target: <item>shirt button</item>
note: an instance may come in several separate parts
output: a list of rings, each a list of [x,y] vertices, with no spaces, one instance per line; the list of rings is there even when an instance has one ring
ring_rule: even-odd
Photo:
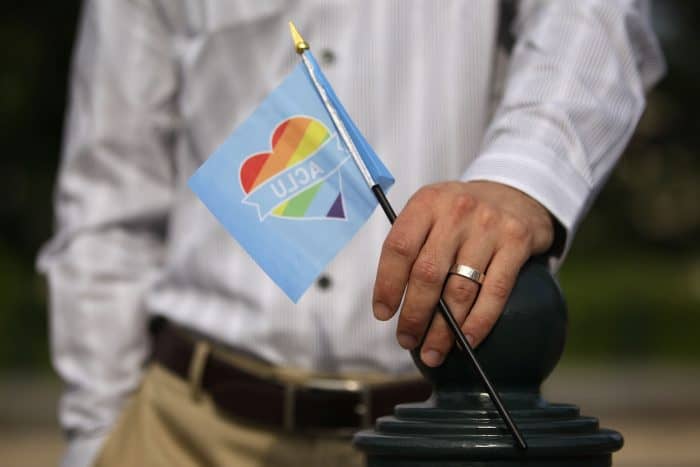
[[[336,59],[335,53],[332,50],[328,49],[322,49],[320,54],[322,63],[325,65],[331,65],[335,63]]]
[[[329,289],[331,287],[332,283],[330,277],[326,275],[323,275],[319,277],[317,281],[317,285],[320,289],[325,290]]]

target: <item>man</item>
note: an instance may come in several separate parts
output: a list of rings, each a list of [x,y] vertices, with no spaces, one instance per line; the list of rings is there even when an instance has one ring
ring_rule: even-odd
[[[481,287],[468,277],[449,276],[444,297],[473,345],[478,346],[498,318],[522,263],[534,254],[547,254],[556,269],[581,219],[629,139],[644,106],[644,92],[663,74],[663,63],[644,1],[600,1],[518,2],[514,21],[507,20],[501,3],[490,1],[385,1],[253,2],[222,0],[95,0],[86,2],[74,61],[70,111],[56,200],[58,231],[40,255],[40,267],[49,277],[54,365],[67,384],[59,412],[70,443],[63,465],[358,465],[359,459],[337,428],[353,432],[381,411],[358,406],[357,420],[338,421],[360,386],[385,394],[392,403],[417,393],[407,349],[415,348],[427,332],[420,356],[429,366],[439,365],[453,341],[442,319],[429,320],[451,266],[485,277]],[[391,230],[378,212],[294,307],[224,231],[185,185],[189,176],[296,63],[285,24],[292,18],[320,56],[324,70],[366,137],[397,178],[389,197],[401,213]],[[157,316],[160,324],[152,347],[147,326]],[[514,39],[507,70],[504,61],[509,29]],[[153,346],[154,363],[144,370]]]

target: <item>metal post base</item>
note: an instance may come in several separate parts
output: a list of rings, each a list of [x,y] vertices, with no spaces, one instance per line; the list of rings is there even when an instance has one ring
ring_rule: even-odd
[[[375,429],[358,433],[354,440],[356,447],[365,453],[369,467],[598,467],[611,466],[612,453],[622,448],[623,440],[620,434],[612,430],[600,429],[596,418],[581,416],[577,405],[551,404],[541,399],[539,387],[558,362],[564,346],[567,320],[565,304],[558,286],[542,263],[530,261],[523,269],[504,312],[489,337],[477,350],[477,355],[530,446],[526,451],[518,449],[476,376],[458,350],[452,351],[440,368],[428,368],[419,361],[420,348],[413,353],[414,360],[424,376],[434,384],[434,393],[427,402],[397,405],[393,416],[383,417],[376,422]]]

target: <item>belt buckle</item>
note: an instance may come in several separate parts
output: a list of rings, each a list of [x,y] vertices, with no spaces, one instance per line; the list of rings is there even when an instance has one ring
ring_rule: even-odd
[[[372,398],[369,384],[353,379],[340,379],[312,378],[302,384],[288,383],[284,384],[283,428],[288,431],[293,431],[296,425],[295,421],[296,415],[296,393],[299,386],[301,386],[305,389],[311,389],[331,391],[343,391],[356,393],[360,394],[361,401],[356,405],[355,410],[356,414],[361,417],[361,426],[357,428],[366,428],[371,427],[371,408]],[[320,430],[326,433],[330,432],[337,433],[353,433],[356,427],[348,427],[346,428],[328,429]]]

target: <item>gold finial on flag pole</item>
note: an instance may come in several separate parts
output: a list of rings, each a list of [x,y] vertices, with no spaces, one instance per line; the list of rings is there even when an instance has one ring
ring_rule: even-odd
[[[295,45],[296,52],[299,54],[303,54],[304,51],[309,49],[309,45],[303,38],[296,28],[293,22],[289,20],[289,26],[291,35]]]

